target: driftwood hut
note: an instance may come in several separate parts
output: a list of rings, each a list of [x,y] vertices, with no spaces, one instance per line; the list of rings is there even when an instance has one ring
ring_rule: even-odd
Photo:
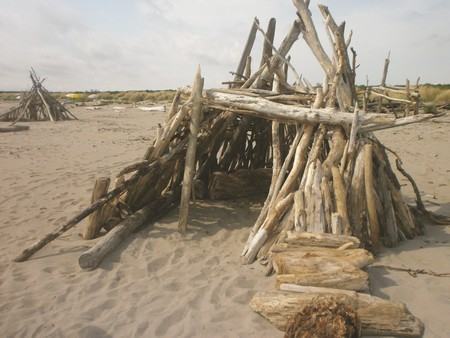
[[[359,92],[355,85],[356,54],[352,48],[349,53],[350,38],[345,36],[345,23],[337,25],[326,6],[320,6],[332,47],[332,56],[326,53],[319,39],[308,8],[309,2],[294,0],[298,16],[278,49],[273,44],[275,20],[271,20],[265,32],[255,19],[234,78],[222,89],[204,89],[199,68],[192,86],[181,88],[176,93],[164,124],[140,161],[125,168],[114,177],[114,187],[110,189],[111,178],[99,178],[94,188],[91,206],[17,256],[14,261],[24,261],[39,249],[88,216],[84,237],[88,239],[95,238],[102,227],[110,231],[90,249],[80,256],[79,263],[83,269],[93,269],[129,234],[150,220],[160,217],[168,210],[179,205],[179,231],[184,232],[189,223],[188,214],[190,200],[197,198],[225,198],[263,192],[267,195],[259,216],[241,253],[245,263],[251,263],[257,259],[266,264],[268,273],[277,272],[276,288],[282,291],[296,291],[302,294],[258,293],[252,301],[251,308],[265,316],[281,329],[286,327],[287,315],[299,312],[299,306],[309,304],[314,300],[333,297],[357,310],[363,333],[393,335],[408,333],[411,337],[423,333],[423,325],[402,306],[357,293],[368,289],[368,275],[362,268],[373,261],[372,252],[378,252],[382,245],[392,247],[423,232],[418,213],[430,215],[424,208],[417,193],[417,207],[406,205],[387,150],[374,134],[375,130],[397,127],[431,118],[432,114],[421,114],[417,92],[405,88],[405,98],[390,100],[389,93],[398,89],[389,88],[384,84],[374,89],[367,88]],[[322,86],[315,88],[295,74],[296,83],[290,84],[288,80],[289,69],[295,73],[287,54],[301,35],[324,70],[325,81]],[[265,40],[259,68],[252,74],[250,54],[258,30]],[[398,158],[395,165],[406,175]],[[447,221],[433,215],[438,221]],[[373,95],[371,91],[386,96]]]
[[[420,113],[417,92],[408,88],[405,99],[390,98],[388,92],[395,90],[384,85],[359,91],[355,86],[356,54],[352,48],[349,54],[350,36],[345,38],[345,23],[337,25],[326,6],[319,5],[333,49],[331,57],[326,53],[319,39],[306,1],[294,1],[298,17],[277,49],[273,44],[275,18],[270,21],[267,31],[263,30],[255,18],[239,65],[226,89],[204,89],[199,68],[192,86],[180,88],[175,95],[165,123],[139,163],[132,164],[116,174],[114,188],[110,189],[111,178],[100,178],[94,189],[91,206],[25,252],[17,260],[25,259],[51,240],[91,214],[84,237],[95,238],[101,228],[117,232],[125,221],[124,231],[131,232],[148,219],[160,217],[168,208],[180,205],[180,231],[186,230],[189,200],[197,197],[218,199],[264,192],[267,196],[259,217],[251,230],[242,254],[247,264],[257,259],[270,260],[272,246],[284,242],[290,232],[344,235],[357,237],[363,247],[376,253],[382,244],[389,247],[423,232],[416,212],[429,214],[422,206],[419,195],[416,209],[404,203],[399,183],[385,147],[375,138],[374,131],[422,121],[436,115]],[[297,82],[289,85],[287,77],[289,68],[296,74],[287,54],[301,35],[322,67],[326,79],[321,87],[313,88],[308,81],[295,75]],[[251,51],[258,29],[265,40],[259,69],[251,73]],[[406,113],[401,118],[387,108],[392,101]],[[378,100],[369,93],[383,90],[389,100]],[[35,92],[42,93],[42,87],[32,74]],[[397,158],[397,167],[413,181],[401,166]],[[135,218],[140,220],[132,227],[128,226]]]
[[[73,114],[47,91],[43,85],[44,79],[40,80],[33,69],[30,72],[30,77],[32,82],[32,86],[29,92],[22,95],[20,103],[18,107],[14,108],[0,116],[0,121],[8,121],[14,124],[19,121],[42,121],[49,120],[53,122],[55,121],[77,119]]]

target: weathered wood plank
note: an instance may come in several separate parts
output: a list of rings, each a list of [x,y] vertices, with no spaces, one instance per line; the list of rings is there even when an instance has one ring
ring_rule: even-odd
[[[329,298],[333,298],[337,301],[348,304],[356,310],[362,322],[362,331],[363,335],[377,335],[415,337],[421,337],[424,331],[424,326],[420,320],[409,313],[405,305],[376,297],[359,293],[353,296],[347,294],[325,293],[298,293],[276,292],[258,292],[252,299],[250,303],[252,310],[260,314],[266,318],[275,326],[280,330],[284,331],[288,317],[294,315],[302,308],[311,303],[314,299]]]

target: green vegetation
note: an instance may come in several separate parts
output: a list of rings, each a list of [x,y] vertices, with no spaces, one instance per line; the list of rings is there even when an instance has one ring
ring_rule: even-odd
[[[98,102],[98,101],[106,103],[125,103],[148,102],[155,103],[172,100],[175,94],[174,90],[148,91],[128,91],[124,92],[114,91],[101,92],[95,91],[66,93],[68,92],[53,92],[52,95],[60,101],[66,101],[78,103]],[[23,93],[20,92],[0,92],[0,101],[11,101],[18,100],[15,98]],[[77,97],[71,98],[67,97],[68,94],[76,94]]]
[[[55,92],[51,94],[60,101],[68,101],[78,103],[91,102],[118,103],[125,103],[148,102],[155,103],[172,100],[175,94],[175,90],[162,90],[148,91],[112,91],[100,92],[96,91],[80,92],[73,92],[79,96],[78,98],[67,98],[67,92]],[[440,84],[436,85],[430,84],[423,84],[419,89],[421,102],[423,102],[437,105],[450,102],[450,84]],[[0,91],[0,101],[11,101],[18,100],[15,98],[23,93],[17,92]],[[358,90],[363,90],[364,86],[358,86]]]

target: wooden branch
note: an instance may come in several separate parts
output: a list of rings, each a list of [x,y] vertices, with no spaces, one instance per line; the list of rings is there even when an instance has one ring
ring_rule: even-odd
[[[243,92],[241,95],[225,93],[212,90],[206,90],[205,94],[206,98],[210,104],[230,109],[239,109],[239,112],[246,115],[265,118],[283,123],[323,123],[333,125],[339,125],[350,126],[354,117],[354,113],[338,112],[331,108],[323,109],[317,109],[295,106],[290,106],[274,102],[261,98],[246,96]],[[360,125],[366,125],[371,124],[387,126],[395,124],[395,117],[384,114],[360,114],[358,118]],[[186,88],[182,90],[190,91]]]
[[[379,252],[380,248],[380,233],[379,228],[380,228],[377,216],[377,210],[375,202],[374,189],[373,167],[372,152],[372,144],[366,144],[364,148],[364,155],[365,161],[364,170],[365,190],[365,194],[367,202],[367,210],[369,215],[370,235],[372,246],[372,248],[375,253]]]
[[[314,55],[321,65],[327,75],[330,79],[334,78],[335,73],[335,69],[330,59],[323,48],[320,42],[313,22],[311,16],[311,14],[305,1],[301,0],[293,0],[293,2],[298,11],[298,14],[301,19],[302,27],[303,38],[309,46]]]
[[[178,230],[183,233],[186,231],[190,196],[192,188],[192,183],[195,167],[195,159],[197,143],[197,139],[199,131],[199,127],[201,119],[202,109],[202,93],[204,80],[201,76],[201,72],[200,67],[198,67],[193,86],[193,106],[191,118],[190,131],[189,139],[187,148],[182,189],[180,206]]]
[[[397,127],[404,126],[410,124],[423,122],[430,119],[437,117],[442,116],[442,114],[420,114],[401,118],[395,119],[393,123],[388,125],[373,125],[369,124],[361,127],[358,129],[358,133],[364,133],[387,129]]]

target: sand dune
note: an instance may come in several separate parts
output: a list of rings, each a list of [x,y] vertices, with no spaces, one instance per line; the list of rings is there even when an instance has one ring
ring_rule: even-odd
[[[282,337],[283,333],[277,330],[267,321],[249,309],[248,303],[255,291],[274,290],[274,279],[264,277],[264,268],[257,263],[246,267],[240,264],[240,253],[259,211],[263,197],[220,202],[202,201],[190,209],[188,233],[184,236],[177,232],[178,211],[174,210],[157,222],[149,224],[130,237],[94,271],[83,271],[78,265],[78,256],[97,240],[86,241],[81,238],[84,221],[48,245],[24,263],[11,263],[12,258],[34,241],[63,223],[89,204],[95,179],[101,176],[111,176],[127,165],[140,159],[154,137],[157,123],[164,122],[165,113],[144,111],[129,107],[114,111],[113,106],[91,111],[81,106],[71,109],[79,121],[29,123],[30,131],[0,134],[0,171],[2,175],[0,201],[0,234],[3,244],[0,250],[0,336],[8,337]],[[449,116],[437,119],[445,123],[428,123],[380,132],[379,138],[402,157],[405,167],[416,180],[430,209],[450,215],[450,187]],[[373,294],[406,303],[411,312],[423,321],[426,327],[426,337],[444,337],[450,335],[447,317],[450,312],[450,278],[419,275],[415,278],[404,272],[370,268]],[[430,269],[436,272],[450,272],[450,227],[429,225],[426,235],[407,242],[394,249],[385,249],[375,263],[417,269]],[[405,192],[410,199],[414,196],[409,188]],[[3,103],[0,112],[6,110]]]

